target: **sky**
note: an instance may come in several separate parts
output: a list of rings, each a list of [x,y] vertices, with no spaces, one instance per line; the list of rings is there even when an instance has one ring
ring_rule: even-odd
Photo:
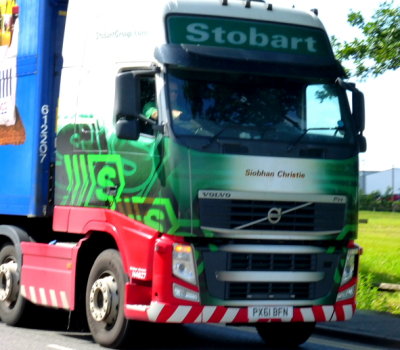
[[[400,88],[396,85],[400,84],[400,68],[396,71],[385,72],[382,76],[361,81],[355,78],[351,79],[364,94],[366,107],[366,127],[364,134],[367,139],[367,152],[360,154],[360,170],[369,171],[380,171],[390,169],[394,167],[400,168],[400,92]],[[371,16],[383,1],[377,0],[360,0],[338,1],[316,0],[273,0],[273,4],[289,7],[294,6],[299,9],[309,10],[316,7],[319,12],[319,17],[327,31],[329,36],[335,35],[341,41],[345,40],[350,41],[356,36],[361,37],[360,31],[350,25],[347,21],[347,16],[350,10],[361,11],[365,19],[369,20]],[[400,0],[394,0],[395,5],[400,6]]]

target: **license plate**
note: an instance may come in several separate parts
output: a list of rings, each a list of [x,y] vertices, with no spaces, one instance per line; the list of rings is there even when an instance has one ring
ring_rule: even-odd
[[[274,319],[278,319],[291,320],[293,317],[293,307],[289,306],[254,306],[248,308],[248,314],[249,320]]]

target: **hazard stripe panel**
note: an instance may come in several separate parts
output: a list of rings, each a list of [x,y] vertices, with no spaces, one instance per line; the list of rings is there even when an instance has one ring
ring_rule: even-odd
[[[20,294],[25,298],[29,300],[34,304],[63,309],[70,310],[70,307],[66,291],[55,291],[54,289],[36,288],[32,286],[28,287],[24,285],[21,285]]]
[[[149,305],[126,305],[125,314],[128,318],[145,320],[153,322],[164,323],[244,323],[257,322],[249,320],[248,311],[248,307],[237,308],[233,307],[213,306],[204,306],[174,305],[157,302],[154,302]],[[290,319],[274,319],[272,321],[295,322],[319,322],[342,321],[350,319],[353,315],[355,311],[355,303],[348,304],[340,303],[333,305],[327,305],[298,308],[293,308],[293,317]],[[272,319],[264,319],[263,321],[271,321]]]

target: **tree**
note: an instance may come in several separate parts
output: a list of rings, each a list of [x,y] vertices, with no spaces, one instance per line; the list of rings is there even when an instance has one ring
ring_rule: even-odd
[[[375,77],[389,70],[395,70],[400,67],[400,6],[394,6],[393,1],[381,3],[370,21],[366,22],[364,18],[360,12],[351,11],[348,16],[348,21],[352,26],[360,29],[363,37],[357,38],[350,42],[339,42],[337,38],[331,37],[337,57],[341,62],[349,60],[354,63],[355,68],[349,71],[350,75],[365,78],[371,75]]]

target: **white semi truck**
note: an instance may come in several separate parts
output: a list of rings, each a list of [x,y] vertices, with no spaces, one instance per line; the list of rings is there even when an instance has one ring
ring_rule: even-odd
[[[327,34],[315,13],[280,7],[265,1],[235,0],[1,0],[0,4],[3,27],[1,47],[0,182],[0,318],[9,325],[18,325],[28,317],[32,305],[69,310],[73,314],[84,313],[94,340],[105,347],[121,347],[138,322],[252,324],[267,344],[289,346],[304,343],[312,333],[315,323],[350,320],[355,310],[359,247],[354,243],[357,236],[358,153],[365,151],[363,94],[345,80],[345,71],[335,59]]]

